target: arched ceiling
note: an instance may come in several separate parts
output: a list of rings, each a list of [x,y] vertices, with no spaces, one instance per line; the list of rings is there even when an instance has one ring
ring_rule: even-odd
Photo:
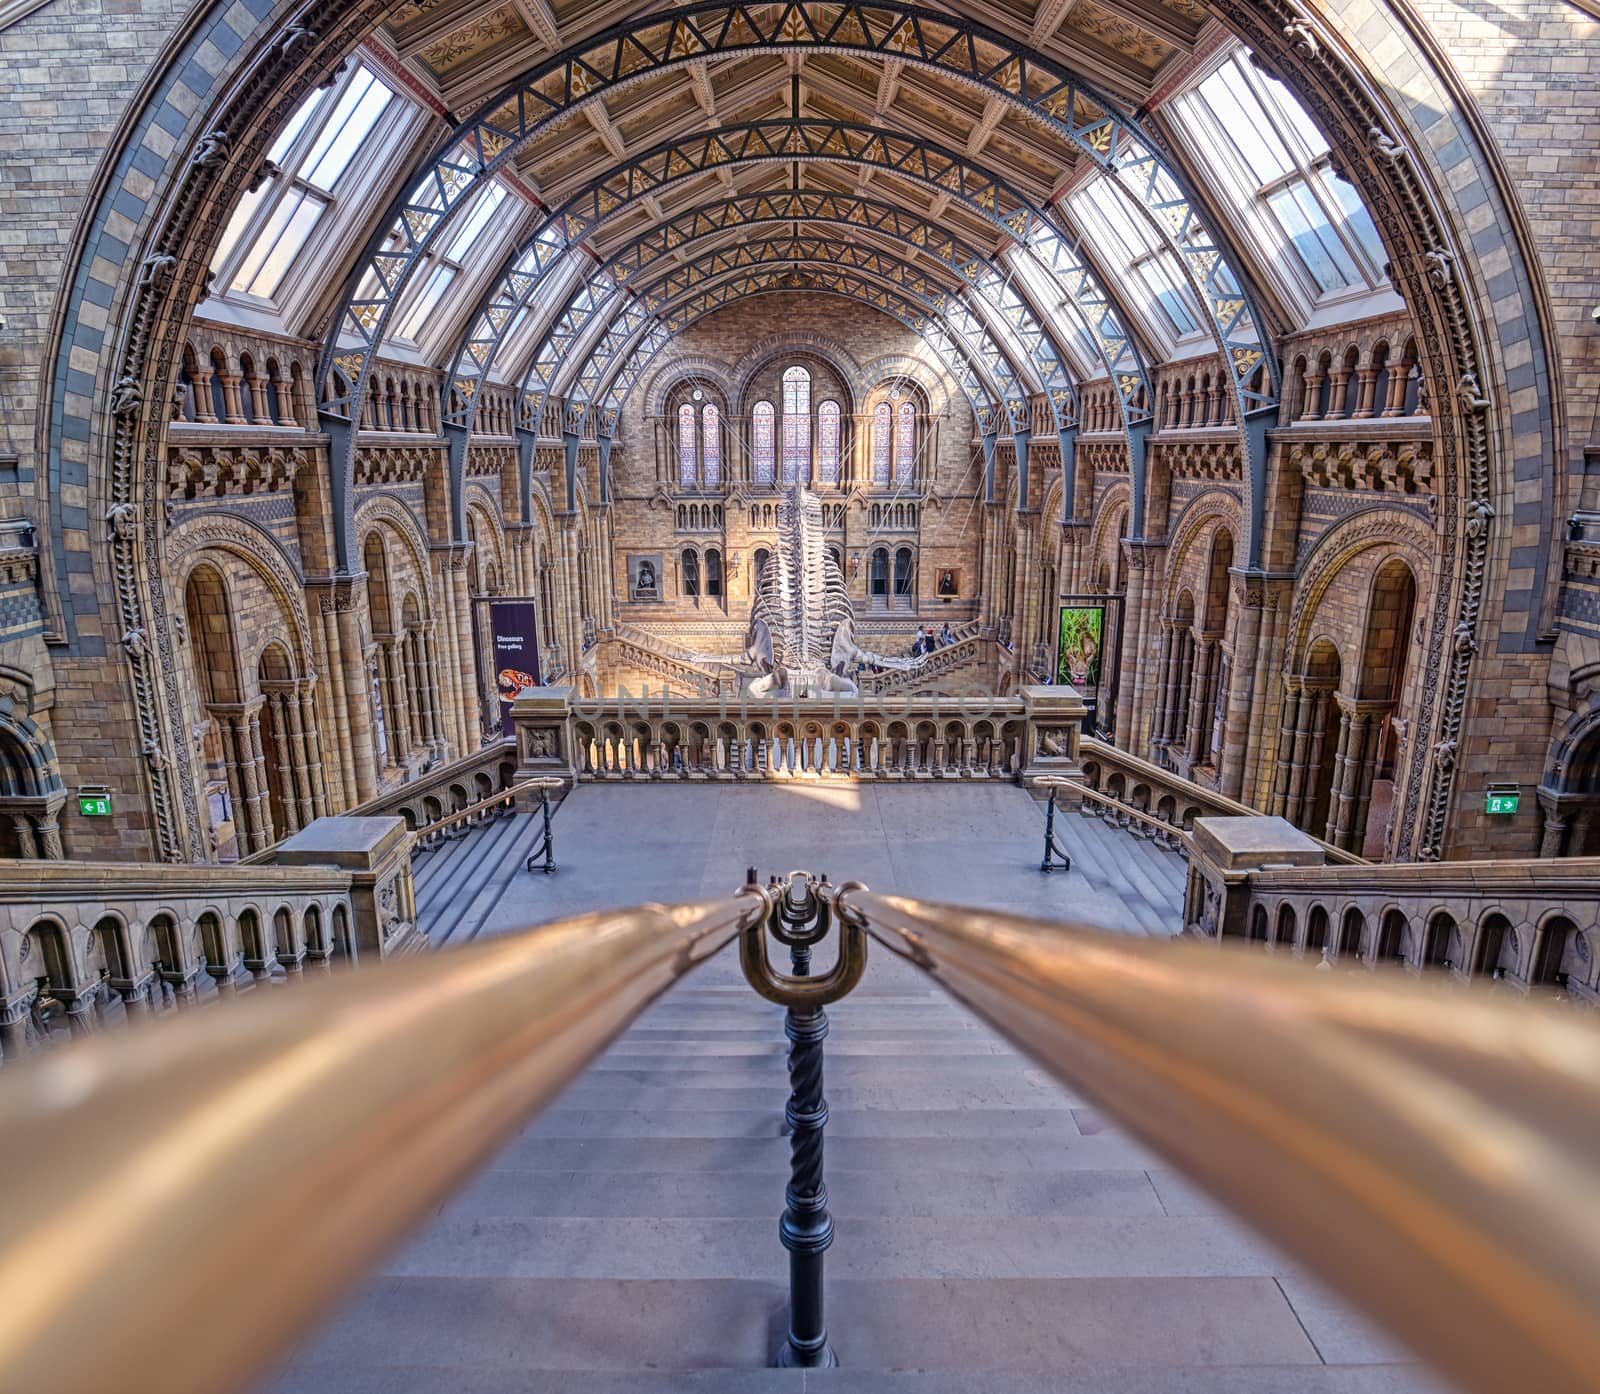
[[[853,234],[869,250],[893,254],[981,324],[980,376],[1020,378],[1026,392],[1045,392],[1061,428],[1076,406],[1064,338],[1073,331],[1098,359],[1088,376],[1111,375],[1131,423],[1148,412],[1149,392],[1132,323],[1105,277],[1049,212],[1051,202],[1097,154],[1128,186],[1177,248],[1208,245],[1185,200],[1171,217],[1172,182],[1154,190],[1148,146],[1128,121],[1212,34],[1198,0],[1056,0],[982,7],[982,15],[822,4],[676,7],[485,0],[475,5],[404,4],[372,40],[392,72],[436,100],[455,132],[437,154],[433,178],[418,182],[362,298],[342,313],[328,360],[355,394],[401,291],[407,252],[422,246],[459,185],[490,167],[539,200],[544,210],[457,342],[451,365],[453,414],[470,429],[477,393],[491,376],[523,384],[525,408],[554,390],[576,345],[605,339],[588,321],[620,312],[628,288],[666,256],[691,278],[753,234],[736,211],[801,187],[814,196],[884,209]],[[999,255],[1016,242],[1051,270],[1062,292],[1060,305],[1032,304]],[[1244,298],[1224,258],[1190,255],[1200,301]],[[523,307],[538,307],[549,326],[519,363],[495,359]],[[1227,327],[1242,330],[1241,385],[1263,360],[1255,318],[1246,312]],[[840,236],[831,229],[789,205],[793,238]],[[558,274],[580,260],[588,282],[546,304]],[[1202,280],[1220,260],[1224,285],[1209,297]],[[700,211],[722,206],[717,226]],[[906,242],[901,221],[923,231]]]
[[[1070,459],[1080,381],[1107,380],[1138,480],[1155,396],[1147,368],[1177,341],[1154,328],[1168,299],[1183,305],[1185,353],[1213,352],[1228,371],[1249,493],[1259,498],[1266,467],[1265,425],[1276,409],[1279,363],[1242,247],[1200,188],[1208,174],[1185,166],[1153,111],[1229,39],[1195,0],[1068,0],[942,8],[832,0],[551,5],[544,0],[476,4],[406,3],[362,46],[362,61],[433,110],[435,122],[410,121],[411,149],[372,150],[390,197],[367,216],[365,245],[328,320],[318,384],[322,420],[331,437],[337,547],[348,532],[355,431],[371,372],[484,191],[496,182],[521,196],[522,217],[494,221],[494,236],[472,246],[473,271],[452,281],[428,356],[447,373],[443,416],[459,445],[472,436],[478,405],[491,382],[516,388],[518,424],[534,431],[552,398],[562,402],[565,433],[612,432],[624,394],[674,330],[733,283],[768,285],[792,272],[809,289],[832,267],[831,292],[894,308],[952,372],[986,442],[1048,423]],[[1065,198],[1089,192],[1129,229],[1113,247]],[[1147,284],[1158,260],[1165,290]]]

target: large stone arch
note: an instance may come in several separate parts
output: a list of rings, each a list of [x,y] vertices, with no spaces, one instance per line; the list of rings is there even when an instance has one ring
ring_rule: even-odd
[[[1473,659],[1491,636],[1482,627],[1485,592],[1496,596],[1493,643],[1502,654],[1528,654],[1537,643],[1554,548],[1550,522],[1564,474],[1553,467],[1565,418],[1542,284],[1505,170],[1470,99],[1410,7],[1393,0],[1350,13],[1329,5],[1309,13],[1284,1],[1217,0],[1213,10],[1292,86],[1318,118],[1375,216],[1426,352],[1433,393],[1443,518],[1430,610],[1424,729],[1430,749],[1453,758],[1420,760],[1404,792],[1403,819],[1419,827],[1418,848],[1436,853],[1444,836],[1463,709],[1478,682]],[[51,621],[71,654],[93,652],[99,598],[69,592],[61,581],[73,546],[90,549],[99,593],[117,596],[114,632],[144,631],[148,649],[128,656],[138,744],[144,749],[159,853],[180,860],[191,846],[199,814],[184,798],[190,757],[168,714],[176,709],[171,596],[164,583],[158,518],[167,415],[188,318],[222,227],[269,145],[302,97],[348,55],[390,6],[374,3],[246,4],[256,26],[245,36],[232,29],[242,9],[217,2],[191,11],[145,83],[93,183],[53,326],[39,420],[52,500],[86,489],[90,518],[110,521],[111,541],[68,541],[59,501],[51,521],[60,549],[43,582]],[[1538,521],[1509,526],[1517,481],[1533,484],[1546,509]],[[1529,587],[1509,587],[1512,542],[1532,546],[1538,558]],[[1510,263],[1492,299],[1479,263],[1492,235],[1497,262]],[[1409,74],[1403,90],[1379,77],[1402,67]],[[1512,393],[1532,403],[1512,421]],[[207,91],[189,87],[200,73],[213,74]],[[1499,226],[1518,234],[1502,251]],[[82,314],[86,298],[104,313]]]
[[[168,559],[177,595],[183,594],[183,582],[191,570],[210,552],[224,553],[244,561],[270,592],[291,628],[294,659],[301,675],[310,675],[315,669],[310,623],[304,600],[303,577],[283,547],[269,531],[238,515],[218,510],[187,520],[167,535]],[[282,642],[282,634],[262,634],[248,652],[240,649],[240,664],[247,672],[269,642]]]
[[[736,393],[727,365],[704,355],[667,355],[653,364],[641,394],[645,413],[648,417],[665,415],[668,400],[680,385],[692,382],[696,385],[706,381],[722,396],[724,412],[732,411]]]
[[[1233,535],[1236,550],[1242,535],[1243,519],[1238,499],[1226,489],[1212,488],[1201,491],[1188,501],[1169,532],[1163,591],[1165,607],[1170,612],[1189,554],[1203,535],[1219,526],[1226,526]]]
[[[1324,596],[1336,577],[1359,555],[1380,547],[1400,555],[1412,568],[1421,588],[1432,564],[1432,532],[1411,516],[1375,508],[1351,515],[1326,531],[1308,558],[1296,586],[1285,649],[1286,660],[1291,666],[1301,662],[1312,640],[1312,625]]]
[[[776,360],[794,355],[814,357],[826,363],[850,389],[859,402],[862,382],[860,362],[838,341],[828,336],[806,331],[790,331],[763,339],[749,349],[728,371],[733,387],[731,410],[740,411],[755,379],[761,371]]]

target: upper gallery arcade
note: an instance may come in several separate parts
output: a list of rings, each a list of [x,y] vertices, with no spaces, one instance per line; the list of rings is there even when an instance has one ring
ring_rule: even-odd
[[[906,656],[920,633],[935,636],[929,663],[883,684],[906,693],[1077,680],[1103,733],[1128,752],[1374,860],[1600,852],[1600,513],[1593,238],[1600,46],[1583,3],[1085,0],[929,5],[511,0],[152,3],[0,1],[0,856],[198,860],[246,855],[499,738],[498,672],[484,639],[487,597],[528,599],[537,631],[530,676],[588,694],[716,681],[705,655],[738,652],[794,485],[812,494],[866,654]],[[1058,654],[1062,606],[1098,617],[1091,662]],[[1514,814],[1488,812],[1489,786],[1520,790]]]

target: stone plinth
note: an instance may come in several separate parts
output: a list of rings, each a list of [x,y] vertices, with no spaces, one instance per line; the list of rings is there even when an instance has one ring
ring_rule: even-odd
[[[1198,818],[1193,827],[1194,849],[1191,861],[1184,916],[1186,932],[1212,938],[1246,937],[1250,873],[1269,868],[1294,868],[1324,865],[1325,847],[1284,819],[1275,815]]]
[[[381,958],[426,948],[426,936],[418,929],[410,857],[411,837],[401,817],[322,817],[277,846],[273,861],[284,866],[333,866],[351,873],[350,901],[353,924],[348,952],[354,961],[364,952]]]
[[[1035,789],[1040,778],[1053,777],[1081,780],[1079,752],[1082,724],[1087,715],[1087,708],[1080,692],[1069,684],[1055,685],[1029,685],[1019,689],[1025,711],[1025,733],[1021,780],[1025,787]],[[1073,807],[1081,800],[1071,799],[1069,791],[1058,790],[1058,806]]]
[[[570,784],[575,781],[577,768],[572,716],[576,690],[569,686],[528,688],[513,701],[511,717],[515,737],[518,763],[515,779],[519,782],[537,778],[558,778]],[[527,808],[538,802],[534,798],[526,802]]]

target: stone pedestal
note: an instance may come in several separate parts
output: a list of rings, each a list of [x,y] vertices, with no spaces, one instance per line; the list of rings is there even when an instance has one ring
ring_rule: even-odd
[[[572,715],[575,689],[569,686],[529,688],[513,702],[511,721],[515,735],[518,764],[515,777],[518,783],[537,778],[560,778],[570,787],[575,782],[579,763]],[[535,794],[519,802],[519,808],[526,809],[538,806]]]
[[[410,856],[410,836],[401,817],[337,817],[321,818],[277,846],[273,862],[287,866],[331,866],[350,872],[351,945],[352,959],[364,954],[383,958],[426,948],[426,935],[418,928]]]
[[[1246,937],[1250,873],[1268,868],[1321,866],[1326,862],[1323,846],[1279,816],[1240,816],[1196,819],[1193,830],[1194,848],[1190,863],[1184,915],[1185,933],[1211,938]]]
[[[1033,789],[1044,776],[1081,780],[1079,753],[1082,724],[1087,715],[1087,708],[1080,692],[1069,684],[1051,686],[1037,685],[1024,686],[1019,691],[1025,706],[1024,756],[1020,780],[1026,788]],[[1069,789],[1058,789],[1057,807],[1076,808],[1081,802],[1081,797],[1074,797]]]

